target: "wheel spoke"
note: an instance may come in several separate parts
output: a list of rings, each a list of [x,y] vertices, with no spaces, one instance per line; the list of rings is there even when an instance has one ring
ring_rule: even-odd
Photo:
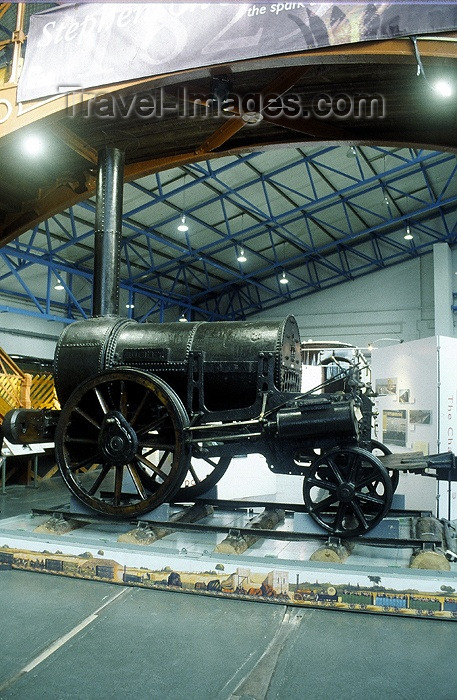
[[[357,474],[361,465],[361,461],[359,456],[351,454],[349,457],[349,464],[348,462],[349,470],[348,468],[349,474],[347,480],[352,483],[355,483]]]
[[[338,483],[339,484],[343,483],[345,481],[344,480],[339,468],[333,459],[329,459],[327,463],[330,468],[335,476]]]
[[[369,503],[371,503],[382,506],[384,503],[382,496],[374,496],[371,494],[356,491],[356,497],[360,500]]]
[[[315,486],[330,491],[336,491],[337,487],[334,483],[315,478],[311,476],[307,478],[307,484],[311,486]]]
[[[195,483],[196,484],[200,483],[200,480],[191,462],[189,465],[189,470]]]
[[[70,464],[71,471],[75,471],[84,467],[90,465],[94,464],[100,461],[100,456],[98,452],[95,453],[84,459],[79,461],[80,462]]]
[[[312,513],[320,512],[324,510],[329,506],[337,502],[337,498],[336,495],[331,495],[326,498],[313,504],[312,508],[310,508],[309,512]]]
[[[162,468],[166,462],[171,452],[164,452],[156,465],[149,460],[147,460],[147,465],[149,470],[155,472],[152,476],[145,471],[146,464],[140,461],[137,466],[141,469],[143,477],[143,482],[146,478],[147,487],[152,490],[156,490],[160,484],[157,480],[157,476],[161,476],[162,480],[166,479],[165,472],[162,472]],[[143,458],[147,458],[148,455],[142,455]],[[152,454],[152,450],[151,452],[148,454]]]
[[[214,469],[217,469],[218,465],[218,463],[213,461],[211,458],[204,455],[199,455],[199,459],[201,459],[203,460],[210,466]]]
[[[146,457],[156,451],[166,451],[170,452],[174,450],[174,445],[167,443],[144,443],[139,443],[139,448],[146,449],[150,448],[148,452],[144,453]]]
[[[91,488],[89,489],[88,494],[92,496],[95,494],[103,481],[109,473],[111,468],[110,464],[104,464],[100,473]]]
[[[114,505],[119,506],[121,501],[122,488],[123,478],[123,465],[116,465],[115,470],[115,479],[113,499]]]
[[[164,415],[153,422],[144,427],[137,431],[137,436],[139,437],[155,430],[162,424],[167,420],[168,416]],[[130,424],[132,425],[132,421]]]
[[[139,474],[137,469],[135,465],[131,463],[127,464],[127,468],[137,491],[141,498],[144,500],[147,498],[147,494],[144,488]]]
[[[142,455],[137,453],[135,456],[138,461],[139,461],[156,474],[161,477],[165,481],[169,475],[161,470],[161,465],[165,461],[163,457],[159,463],[159,465],[155,465],[154,463],[147,459]]]
[[[334,523],[335,532],[341,531],[345,514],[346,514],[347,506],[344,502],[340,501],[338,507]]]
[[[351,502],[351,506],[354,513],[359,522],[365,531],[369,528],[369,525],[362,510],[359,505],[357,501],[355,499]]]
[[[109,411],[109,407],[101,393],[100,388],[96,387],[95,386],[94,391],[97,397],[99,403],[101,407],[104,414],[107,414]]]
[[[140,415],[142,410],[149,395],[149,392],[146,390],[144,393],[142,400],[140,402],[130,423],[130,424],[133,428],[139,416]]]
[[[371,482],[371,483],[367,485],[368,491],[368,492],[371,496],[376,497],[379,495],[377,491],[377,488],[379,484],[379,482],[373,483],[375,482]],[[366,491],[362,491],[361,493],[367,493]]]
[[[90,423],[96,428],[100,431],[101,427],[100,424],[95,421],[95,420],[79,407],[75,407],[74,411]]]
[[[368,474],[362,474],[360,480],[354,486],[358,489],[364,488],[362,487],[367,486],[373,482],[379,480],[379,475],[376,471],[372,471]]]
[[[94,439],[82,438],[73,437],[69,436],[65,436],[65,443],[71,443],[84,444],[97,445],[98,441]]]
[[[162,455],[161,459],[159,461],[158,465],[157,465],[160,470],[170,455],[170,452],[164,452]]]
[[[121,413],[123,417],[127,419],[127,392],[125,388],[125,381],[121,379],[120,386],[120,403],[119,408]]]

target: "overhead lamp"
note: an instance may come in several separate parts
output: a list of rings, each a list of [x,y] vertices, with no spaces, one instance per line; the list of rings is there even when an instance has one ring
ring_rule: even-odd
[[[128,309],[132,309],[134,308],[134,304],[132,303],[128,303],[127,305],[126,303],[126,308]]]
[[[404,236],[404,239],[407,240],[412,240],[413,238],[409,224],[408,224],[406,228],[406,232]]]
[[[64,290],[64,286],[60,281],[56,283],[54,287],[55,290],[60,291]]]
[[[433,86],[434,91],[441,97],[448,98],[452,96],[454,91],[452,84],[448,80],[444,79],[439,79]]]
[[[237,257],[237,261],[241,263],[243,263],[247,261],[247,259],[245,255],[244,250],[245,249],[241,248],[239,253]]]
[[[284,270],[283,269],[282,276],[279,281],[281,284],[285,285],[289,283],[289,281]]]
[[[188,322],[188,321],[184,313],[183,312],[179,319],[179,322]]]
[[[186,223],[186,218],[184,214],[181,217],[181,223],[178,225],[177,230],[181,232],[187,232],[189,228],[187,224]]]
[[[346,153],[346,157],[351,158],[353,158],[357,156],[357,152],[355,146],[353,145],[351,145],[347,151]]]
[[[25,138],[22,144],[23,149],[28,155],[33,156],[37,156],[41,154],[44,149],[44,145],[42,140],[38,135],[31,134]]]
[[[427,80],[421,58],[417,42],[417,37],[411,37],[413,44],[414,51],[417,64],[416,75],[418,76],[422,75],[429,87],[430,87],[441,97],[448,98],[452,96],[454,91],[453,85],[447,79],[438,79],[432,86],[429,80]]]

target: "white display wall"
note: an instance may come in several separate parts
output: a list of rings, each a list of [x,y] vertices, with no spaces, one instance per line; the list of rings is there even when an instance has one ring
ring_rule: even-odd
[[[372,384],[378,396],[375,401],[378,414],[376,421],[376,438],[396,453],[421,451],[425,454],[433,454],[450,451],[457,453],[457,339],[443,336],[434,336],[426,338],[375,349],[372,353]],[[431,510],[436,516],[453,519],[457,518],[457,483],[438,482],[434,479],[412,474],[402,474],[397,492],[406,496],[406,508]]]

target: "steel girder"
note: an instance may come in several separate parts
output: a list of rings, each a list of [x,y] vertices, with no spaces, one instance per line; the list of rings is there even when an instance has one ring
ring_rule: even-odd
[[[457,186],[456,182],[457,160],[454,154],[432,151],[370,147],[348,148],[328,145],[305,152],[299,148],[254,153],[184,166],[124,185],[122,292],[127,315],[143,320],[157,320],[184,315],[189,319],[242,319],[264,310],[429,252],[435,242],[445,241],[452,245],[456,237]],[[64,322],[91,315],[94,201],[88,200],[44,222],[0,250],[0,294],[6,303],[0,309],[15,311],[17,302],[25,313]],[[190,230],[179,235],[175,227],[184,213]],[[248,259],[246,263],[237,263],[236,256],[242,246]],[[53,290],[56,280],[65,288],[60,296]],[[407,226],[414,237],[410,240],[403,239]],[[290,283],[279,283],[284,271]]]

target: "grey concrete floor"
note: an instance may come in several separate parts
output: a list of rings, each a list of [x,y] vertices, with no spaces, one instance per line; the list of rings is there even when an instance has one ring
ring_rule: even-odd
[[[198,700],[426,700],[457,700],[457,667],[454,660],[457,643],[456,622],[382,616],[326,610],[304,610],[283,605],[192,596],[179,593],[123,587],[100,582],[76,580],[32,572],[4,570],[0,572],[0,698],[46,699],[53,700],[73,699]],[[68,501],[68,494],[58,478],[37,488],[16,486],[8,487],[6,496],[0,496],[0,519],[29,511],[32,506],[54,506]]]

